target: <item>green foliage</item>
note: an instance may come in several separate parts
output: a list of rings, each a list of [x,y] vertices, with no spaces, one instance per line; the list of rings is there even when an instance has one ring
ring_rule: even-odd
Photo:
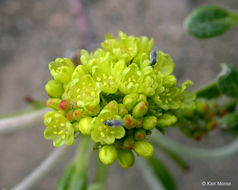
[[[226,129],[238,130],[238,113],[231,113],[225,116],[220,120],[220,124]]]
[[[176,186],[173,178],[169,171],[168,171],[166,167],[158,158],[152,157],[147,161],[151,168],[151,169],[155,175],[162,184],[166,190],[176,190]]]
[[[189,15],[185,21],[185,27],[188,32],[192,35],[198,38],[202,38],[204,39],[214,37],[222,34],[238,24],[238,14],[236,13],[231,12],[221,7],[214,5],[209,5],[207,6],[203,6],[195,10]]]
[[[231,97],[237,99],[238,99],[238,70],[236,67],[224,64],[222,66],[222,71],[219,76],[217,80],[217,83],[218,87],[222,93],[229,97]]]

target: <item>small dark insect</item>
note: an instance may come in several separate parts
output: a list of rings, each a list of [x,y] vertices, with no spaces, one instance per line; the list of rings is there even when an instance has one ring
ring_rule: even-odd
[[[154,66],[156,64],[157,60],[157,49],[153,49],[150,53],[150,60],[151,66]]]
[[[134,57],[132,60],[131,59],[127,65],[128,66],[132,64]]]
[[[108,126],[113,127],[119,127],[124,125],[124,122],[123,121],[114,119],[115,120],[105,120],[103,123]]]

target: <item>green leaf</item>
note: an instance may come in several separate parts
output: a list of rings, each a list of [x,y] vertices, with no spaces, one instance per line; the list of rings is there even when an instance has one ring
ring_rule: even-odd
[[[234,26],[238,25],[238,17],[237,13],[233,13],[228,11],[222,7],[221,7],[214,5],[210,5],[206,6],[203,6],[197,9],[196,9],[186,18],[185,23],[185,27],[188,32],[192,35],[198,38],[209,38],[217,36],[222,34]]]
[[[238,113],[232,113],[230,114],[229,114],[223,117],[220,121],[221,124],[224,128],[229,129],[236,129],[237,131],[238,127]]]
[[[199,98],[211,99],[219,97],[221,94],[217,86],[216,82],[214,82],[210,84],[201,89],[199,89],[196,93],[196,97]]]
[[[223,94],[230,97],[237,99],[238,99],[238,70],[236,67],[224,64],[222,66],[222,71],[219,76],[217,80],[217,83],[218,87]]]
[[[153,171],[155,175],[162,184],[166,190],[176,190],[176,186],[173,178],[169,171],[168,171],[166,167],[158,158],[152,157],[147,161],[149,165],[150,167],[151,165],[151,170]]]

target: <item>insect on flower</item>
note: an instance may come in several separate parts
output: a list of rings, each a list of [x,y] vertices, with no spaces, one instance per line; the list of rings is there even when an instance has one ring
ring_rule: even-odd
[[[150,53],[150,60],[151,66],[155,65],[157,60],[157,48],[154,48]]]
[[[124,122],[123,121],[114,119],[115,120],[105,120],[103,123],[108,126],[113,127],[119,127],[124,126]]]

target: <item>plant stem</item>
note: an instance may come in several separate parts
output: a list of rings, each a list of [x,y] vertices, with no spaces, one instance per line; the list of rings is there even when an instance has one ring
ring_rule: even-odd
[[[23,114],[24,115],[17,116],[10,118],[1,119],[0,122],[0,134],[4,134],[15,131],[21,129],[28,128],[26,127],[35,126],[32,124],[37,123],[38,123],[42,121],[42,117],[44,113],[48,112],[50,110],[47,108],[43,108],[32,112]]]
[[[12,190],[25,190],[29,189],[42,178],[52,169],[54,168],[54,167],[62,157],[69,148],[65,146],[58,148],[53,151],[41,164],[18,184],[14,187],[13,186]]]
[[[164,188],[162,184],[160,182],[155,176],[151,170],[151,169],[148,165],[145,160],[141,159],[138,159],[137,162],[136,162],[139,169],[142,175],[147,182],[148,185],[151,190],[164,190]]]
[[[99,159],[97,159],[97,170],[96,175],[95,182],[101,183],[105,185],[106,180],[108,176],[108,166],[105,165],[101,163]]]
[[[238,138],[231,143],[222,147],[215,148],[209,149],[204,149],[192,147],[176,142],[163,135],[158,132],[154,132],[152,135],[152,140],[154,144],[169,149],[179,155],[185,157],[187,157],[195,159],[221,159],[229,156],[234,154],[238,152]]]
[[[74,160],[73,163],[75,166],[75,170],[69,182],[68,190],[81,189],[86,189],[87,181],[87,176],[90,159],[92,152],[92,142],[90,138],[86,136],[81,136],[80,139],[78,149]]]

